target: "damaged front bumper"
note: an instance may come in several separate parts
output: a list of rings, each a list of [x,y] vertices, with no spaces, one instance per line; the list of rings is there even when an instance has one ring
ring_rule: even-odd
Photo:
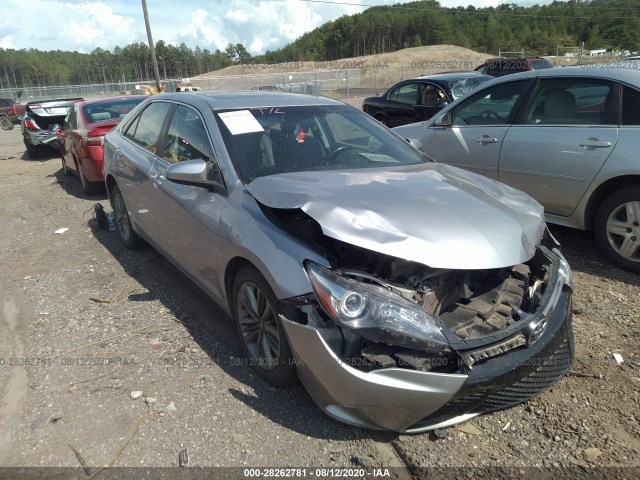
[[[539,313],[544,313],[544,329],[537,331],[534,341],[489,358],[474,355],[474,351],[485,351],[492,346],[484,342],[482,346],[472,345],[464,352],[460,351],[460,368],[453,374],[392,367],[365,372],[339,357],[323,336],[322,328],[302,324],[280,317],[296,360],[298,376],[315,402],[328,415],[343,422],[360,427],[415,433],[441,428],[459,423],[480,414],[512,406],[531,399],[557,382],[571,367],[573,356],[573,338],[571,322],[571,274],[562,255],[554,249],[555,259],[546,303]],[[521,334],[531,335],[529,327],[523,323],[521,331],[513,331],[514,338]],[[478,360],[471,366],[468,361],[472,357]],[[500,338],[495,344],[504,345],[504,338]]]

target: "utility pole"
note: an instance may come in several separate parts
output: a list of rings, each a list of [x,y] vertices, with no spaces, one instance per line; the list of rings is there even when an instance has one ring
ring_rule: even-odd
[[[159,94],[161,90],[160,87],[161,85],[160,76],[155,53],[155,49],[151,31],[146,2],[146,0],[141,0],[142,2],[143,11],[145,23],[148,39],[150,50],[151,59],[155,77],[156,83],[156,89]]]

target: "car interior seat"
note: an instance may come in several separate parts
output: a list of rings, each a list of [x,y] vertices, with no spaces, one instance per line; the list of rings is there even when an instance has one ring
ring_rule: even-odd
[[[573,94],[565,90],[558,90],[550,93],[545,98],[542,116],[540,123],[547,124],[570,124],[576,122],[576,100]]]
[[[310,121],[307,119],[288,116],[282,122],[279,134],[271,136],[274,160],[277,171],[281,172],[292,171],[302,171],[316,169],[321,166],[324,160],[324,152],[319,139],[313,136],[310,130]]]

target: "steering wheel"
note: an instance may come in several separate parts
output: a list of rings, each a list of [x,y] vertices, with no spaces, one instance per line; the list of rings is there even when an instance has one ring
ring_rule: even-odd
[[[500,123],[502,123],[502,119],[495,111],[488,109],[481,111],[479,115],[481,119],[486,120],[488,120],[492,119],[496,120]]]
[[[327,163],[346,151],[353,150],[358,150],[356,147],[348,145],[342,145],[329,152],[326,158]]]

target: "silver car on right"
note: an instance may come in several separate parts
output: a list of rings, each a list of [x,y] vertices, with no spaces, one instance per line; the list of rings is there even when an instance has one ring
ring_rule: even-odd
[[[588,66],[541,70],[505,76],[487,83],[468,95],[450,104],[436,116],[425,122],[398,127],[393,130],[436,161],[461,167],[498,180],[526,192],[543,205],[548,222],[583,230],[592,230],[604,253],[614,264],[628,271],[640,273],[640,65],[636,62],[621,62],[614,67]]]

